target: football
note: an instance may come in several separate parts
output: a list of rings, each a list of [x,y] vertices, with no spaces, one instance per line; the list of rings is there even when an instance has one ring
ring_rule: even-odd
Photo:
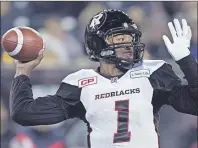
[[[8,54],[8,55],[17,60],[23,62],[27,62],[36,59],[38,55],[40,50],[44,48],[44,43],[43,39],[39,33],[35,30],[29,27],[17,27],[9,30],[3,35],[1,40],[1,44],[3,48]]]

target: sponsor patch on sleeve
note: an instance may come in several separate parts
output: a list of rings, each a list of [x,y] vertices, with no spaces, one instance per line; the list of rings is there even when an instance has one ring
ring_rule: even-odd
[[[90,85],[97,84],[97,76],[93,77],[91,77],[80,79],[78,82],[78,87],[82,88],[83,87]]]

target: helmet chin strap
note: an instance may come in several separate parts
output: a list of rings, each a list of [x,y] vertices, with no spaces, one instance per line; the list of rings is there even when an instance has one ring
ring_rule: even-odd
[[[114,55],[114,57],[101,58],[101,60],[108,64],[114,64],[117,66],[115,67],[124,72],[125,72],[133,67],[134,64],[134,60],[127,61],[126,59],[122,59],[117,57],[117,56]],[[127,62],[122,62],[125,61]]]
[[[126,71],[132,68],[134,64],[134,60],[127,61],[128,60],[118,58],[119,61],[115,63],[117,68],[120,69],[120,70],[125,72]],[[122,62],[122,61],[126,61],[126,62]]]
[[[116,63],[116,67],[122,71],[125,72],[133,68],[140,66],[142,63],[142,61],[137,62],[139,63],[134,62],[134,59],[131,63],[127,63],[127,64],[122,62],[118,63]]]

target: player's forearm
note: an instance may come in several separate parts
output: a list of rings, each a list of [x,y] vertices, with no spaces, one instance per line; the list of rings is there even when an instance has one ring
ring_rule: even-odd
[[[12,83],[10,93],[10,112],[12,117],[16,117],[16,114],[19,114],[19,110],[21,109],[21,105],[22,105],[24,101],[33,101],[33,97],[31,87],[31,83],[30,85],[29,78],[27,76],[23,75],[18,75],[20,76],[15,77]]]
[[[197,87],[198,80],[198,76],[197,75],[198,71],[197,67],[198,65],[195,60],[192,56],[193,55],[190,55],[178,61],[177,62],[177,63],[180,67],[181,69],[184,73],[186,80],[187,78],[188,83],[190,86],[194,86]]]
[[[188,56],[178,61],[177,62],[177,63],[180,67],[184,74],[186,79],[187,79],[189,88],[190,95],[195,98],[198,98],[198,65],[194,59],[191,55]],[[198,99],[197,100],[198,102]]]
[[[16,122],[22,125],[29,126],[34,125],[51,124],[59,122],[65,119],[65,117],[61,109],[58,104],[62,104],[60,103],[56,103],[61,100],[59,98],[55,98],[55,96],[49,96],[41,98],[34,100],[33,97],[30,81],[28,77],[23,75],[16,77],[13,81],[11,88],[10,97],[10,110],[12,119]]]
[[[178,61],[177,62],[181,69],[184,73],[186,80],[187,78],[188,84],[187,86],[180,86],[179,88],[175,88],[173,91],[173,95],[177,97],[175,98],[179,98],[172,101],[171,101],[174,105],[179,107],[175,107],[181,112],[188,113],[194,115],[198,115],[198,85],[197,64],[195,60],[193,59],[191,55],[188,56]]]

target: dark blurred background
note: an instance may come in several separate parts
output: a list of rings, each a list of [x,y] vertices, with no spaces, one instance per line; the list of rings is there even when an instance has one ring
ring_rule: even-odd
[[[33,73],[31,80],[33,87],[34,97],[42,96],[55,93],[62,79],[70,73],[83,68],[96,68],[97,64],[89,61],[86,55],[83,43],[84,28],[91,17],[102,9],[111,8],[120,9],[127,12],[139,27],[143,34],[142,41],[146,44],[145,55],[145,59],[161,59],[165,60],[172,65],[175,71],[185,84],[186,82],[183,78],[183,74],[168,53],[162,39],[162,35],[165,34],[171,37],[166,23],[176,18],[180,19],[185,18],[191,27],[193,33],[191,45],[191,52],[195,59],[197,59],[197,2],[119,2],[114,2],[110,1],[106,2],[38,2],[25,2],[1,2],[1,37],[7,30],[17,26],[28,26],[33,28],[40,32],[46,43],[45,57],[40,65]],[[6,148],[87,148],[86,137],[87,133],[86,126],[83,122],[77,119],[72,119],[55,125],[30,127],[23,127],[11,121],[9,117],[9,92],[11,83],[15,72],[13,59],[8,56],[2,49],[1,52],[1,147]],[[197,148],[197,117],[183,114],[177,112],[169,106],[164,106],[161,111],[160,131],[161,139],[160,137],[161,148]]]

